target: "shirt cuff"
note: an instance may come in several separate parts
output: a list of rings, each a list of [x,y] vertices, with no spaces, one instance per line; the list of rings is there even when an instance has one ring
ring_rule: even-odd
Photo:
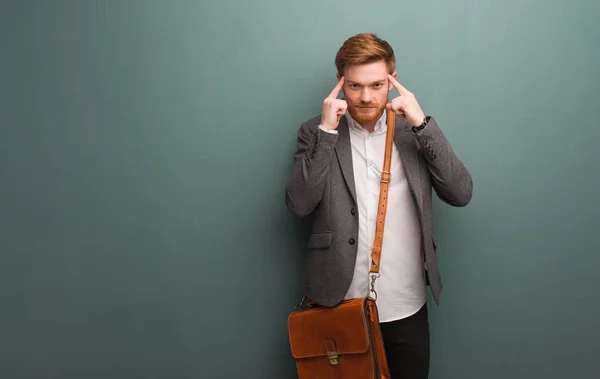
[[[320,124],[319,126],[319,130],[320,128],[321,130],[331,134],[338,134],[338,131],[336,130],[331,130],[324,127]]]

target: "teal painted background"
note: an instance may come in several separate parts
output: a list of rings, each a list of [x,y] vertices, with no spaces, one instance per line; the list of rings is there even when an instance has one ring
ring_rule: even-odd
[[[600,57],[599,3],[591,1],[301,1],[25,1],[2,1],[0,9],[0,378],[74,378],[294,378],[295,369],[287,345],[286,316],[297,300],[306,224],[286,212],[283,195],[299,123],[319,113],[321,101],[335,85],[334,54],[345,38],[358,32],[375,31],[396,49],[400,82],[415,93],[425,111],[434,115],[474,178],[473,203],[461,210],[435,203],[440,263],[445,286],[441,306],[432,307],[432,378],[600,378],[596,357],[600,351],[600,311],[597,276],[600,263],[598,141]]]

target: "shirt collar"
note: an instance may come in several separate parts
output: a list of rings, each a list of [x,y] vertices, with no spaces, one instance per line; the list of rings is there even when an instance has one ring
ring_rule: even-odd
[[[381,134],[386,133],[387,129],[387,113],[384,109],[383,115],[379,118],[374,127],[373,135]],[[346,116],[349,126],[355,130],[361,131],[368,134],[369,132],[364,129],[358,122],[353,119],[349,112],[346,112],[345,116]]]

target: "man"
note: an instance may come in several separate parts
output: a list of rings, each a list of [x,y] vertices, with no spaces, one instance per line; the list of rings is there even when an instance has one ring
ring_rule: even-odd
[[[441,200],[453,206],[466,206],[472,197],[472,180],[470,174],[456,155],[433,117],[426,115],[413,95],[397,79],[394,52],[388,43],[371,34],[357,34],[346,40],[337,53],[335,60],[338,82],[332,92],[323,100],[322,114],[302,124],[299,130],[293,168],[286,189],[286,204],[290,211],[299,216],[314,215],[311,235],[308,241],[304,282],[305,295],[310,300],[324,306],[334,306],[343,299],[363,297],[369,293],[369,278],[370,256],[374,238],[387,126],[386,108],[397,114],[391,166],[391,176],[380,266],[380,276],[375,284],[382,331],[391,378],[427,378],[429,370],[429,328],[426,299],[426,285],[430,286],[435,301],[439,302],[442,286],[437,265],[432,219],[432,188]],[[395,88],[400,95],[389,101],[389,93]],[[343,91],[343,100],[337,97]]]

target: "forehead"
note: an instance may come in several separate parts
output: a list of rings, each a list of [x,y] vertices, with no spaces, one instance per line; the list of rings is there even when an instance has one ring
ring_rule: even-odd
[[[388,75],[387,66],[384,61],[375,62],[366,64],[347,67],[344,74],[346,82],[366,83],[370,83],[378,81],[386,80]]]

